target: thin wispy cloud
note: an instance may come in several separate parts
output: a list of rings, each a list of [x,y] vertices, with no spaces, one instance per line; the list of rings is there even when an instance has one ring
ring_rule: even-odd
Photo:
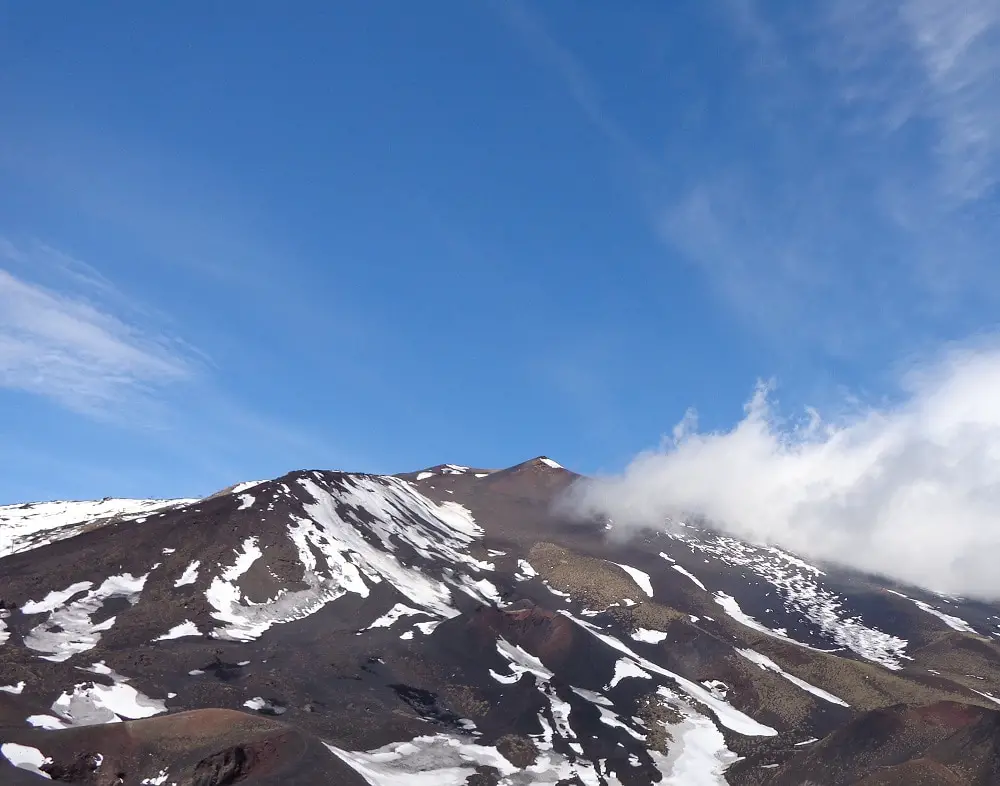
[[[1000,6],[987,0],[940,3],[933,0],[903,0],[893,3],[875,3],[870,0],[843,0],[834,6],[825,52],[825,65],[841,72],[841,96],[877,117],[891,135],[914,130],[909,126],[925,124],[927,150],[934,165],[934,186],[955,205],[987,196],[1000,179],[1000,89],[995,76],[1000,65]]]
[[[714,168],[684,172],[680,194],[665,201],[654,224],[669,247],[696,265],[725,305],[736,310],[750,325],[783,342],[810,343],[838,356],[868,353],[875,341],[887,353],[907,353],[947,322],[954,339],[970,328],[967,315],[995,304],[998,278],[993,252],[998,238],[993,199],[1000,176],[1000,86],[994,76],[1000,69],[1000,6],[984,2],[944,4],[915,0],[887,4],[856,0],[835,3],[827,16],[768,21],[765,4],[736,3],[730,21],[737,35],[754,40],[754,61],[748,60],[740,86],[750,97],[750,128],[760,142],[750,155],[728,156],[723,149]],[[773,49],[769,61],[788,63],[788,69],[757,69],[760,49]],[[792,97],[794,104],[775,111],[776,96]]]
[[[857,354],[876,334],[891,351],[907,352],[906,337],[923,338],[912,320],[951,317],[988,298],[988,288],[968,284],[976,274],[988,275],[997,232],[975,216],[976,202],[987,196],[1000,174],[1000,89],[989,76],[1000,68],[993,40],[1000,11],[983,1],[944,7],[924,0],[904,0],[891,6],[860,0],[842,0],[826,14],[772,20],[765,5],[749,0],[731,0],[709,16],[724,17],[736,39],[747,44],[743,69],[730,86],[747,94],[747,122],[759,145],[735,137],[699,166],[686,165],[682,152],[666,157],[645,144],[611,111],[585,58],[566,45],[537,12],[515,3],[498,6],[502,18],[543,67],[560,80],[588,123],[608,140],[612,153],[629,162],[637,209],[666,247],[665,265],[679,258],[695,265],[720,301],[763,335],[817,346],[838,357]],[[695,138],[681,134],[676,144],[695,144]]]
[[[812,409],[795,421],[782,418],[771,402],[769,386],[761,385],[747,405],[745,418],[730,431],[699,433],[695,416],[689,414],[660,449],[637,456],[621,475],[578,484],[567,502],[578,514],[611,516],[619,530],[668,527],[668,521],[696,514],[736,537],[783,546],[811,558],[830,561],[944,592],[995,599],[1000,596],[1000,534],[995,519],[1000,503],[1000,401],[994,393],[1000,385],[1000,349],[994,346],[955,350],[934,365],[911,370],[902,380],[903,400],[896,406],[868,409],[828,422]]]
[[[609,109],[597,80],[579,57],[548,30],[543,17],[519,0],[493,3],[492,6],[526,48],[534,55],[541,65],[560,80],[569,96],[592,127],[605,137],[617,153],[628,159],[630,165],[644,173],[655,164],[644,150]]]
[[[59,291],[18,276],[0,266],[0,386],[43,396],[79,413],[110,418],[119,416],[124,403],[150,402],[159,392],[193,377],[197,365],[183,347],[164,335],[152,332],[102,307],[100,299],[85,297],[79,290]],[[91,269],[62,254],[65,264],[73,263],[70,283],[84,276],[88,284],[96,284],[106,296],[111,285]],[[0,262],[25,262],[27,253],[5,240],[0,252]]]
[[[912,0],[903,7],[903,18],[910,27],[914,45],[921,57],[931,94],[928,108],[941,126],[940,150],[946,161],[945,187],[958,198],[971,199],[982,197],[995,187],[1000,177],[1000,86],[996,77],[1000,67],[1000,6],[987,0],[968,3],[936,3],[925,0]]]

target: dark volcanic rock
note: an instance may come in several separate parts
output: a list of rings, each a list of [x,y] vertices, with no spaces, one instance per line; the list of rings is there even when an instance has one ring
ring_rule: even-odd
[[[62,505],[57,527],[45,524],[43,505],[0,509],[0,527],[30,524],[0,563],[0,744],[0,784],[42,782],[10,760],[38,761],[56,782],[102,786],[158,783],[192,786],[334,784],[403,783],[414,777],[485,786],[529,782],[645,785],[667,777],[742,785],[1000,784],[1000,648],[994,639],[1000,608],[893,586],[827,565],[822,569],[773,547],[735,541],[698,522],[622,539],[603,521],[577,521],[558,503],[580,477],[541,456],[505,470],[488,470],[445,464],[397,477],[304,470],[185,502],[78,503],[101,516],[72,520]],[[962,620],[960,631],[926,607]]]

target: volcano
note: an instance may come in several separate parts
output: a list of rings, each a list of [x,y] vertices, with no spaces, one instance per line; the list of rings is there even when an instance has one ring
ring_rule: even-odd
[[[395,476],[300,470],[276,479],[238,484],[204,499],[28,503],[0,509],[0,783],[187,786],[345,784],[400,785],[639,784],[983,784],[1000,783],[1000,607],[891,583],[677,520],[627,538],[608,521],[574,519],[557,503],[581,477],[545,456],[502,470],[445,464]]]

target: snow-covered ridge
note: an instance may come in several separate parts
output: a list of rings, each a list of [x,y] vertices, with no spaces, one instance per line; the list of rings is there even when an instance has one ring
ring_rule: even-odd
[[[923,601],[913,599],[906,595],[897,591],[889,589],[888,592],[911,601],[920,609],[938,618],[949,627],[957,631],[976,635],[977,631],[967,622],[963,619],[959,617],[945,613]]]
[[[424,614],[436,621],[458,615],[453,603],[453,590],[491,601],[497,589],[486,579],[469,575],[493,570],[493,565],[470,556],[468,546],[484,534],[467,509],[453,502],[436,503],[419,493],[411,483],[393,476],[339,475],[333,478],[316,471],[295,479],[303,500],[302,515],[290,515],[286,534],[298,553],[304,589],[281,590],[265,602],[253,602],[245,597],[239,580],[259,559],[268,564],[269,556],[251,536],[222,565],[212,567],[213,576],[206,594],[214,618],[224,624],[209,635],[236,640],[255,639],[273,626],[310,616],[330,602],[350,593],[367,598],[373,585],[386,583],[396,589],[412,614]]]
[[[472,476],[476,478],[483,478],[501,471],[494,469],[474,469],[468,466],[453,464],[443,464],[422,470],[416,473],[415,481],[424,481],[441,476]],[[524,467],[543,467],[560,470],[566,469],[562,465],[552,459],[545,456],[539,456],[509,469]]]
[[[109,499],[95,501],[56,501],[0,506],[0,557],[30,550],[77,535],[94,522],[110,520],[131,520],[156,512],[193,503],[195,499]]]
[[[849,612],[849,601],[824,585],[825,572],[778,548],[758,546],[730,537],[701,530],[685,525],[682,531],[668,532],[669,537],[686,544],[694,553],[711,556],[728,566],[747,570],[776,589],[785,610],[803,618],[814,625],[823,636],[867,659],[891,669],[900,669],[908,641],[866,624],[860,614]],[[717,602],[724,606],[728,601],[717,595]],[[731,616],[734,607],[731,603],[727,611]]]
[[[467,466],[452,464],[445,464],[419,471],[416,476],[416,481],[424,481],[439,476],[453,476],[472,475],[476,478],[485,478],[496,470],[476,470]]]
[[[413,484],[396,477],[309,472],[288,483],[255,486],[250,493],[237,486],[227,494],[240,502],[238,514],[266,504],[269,510],[279,498],[292,508],[269,525],[280,527],[298,555],[298,565],[288,574],[287,556],[281,555],[282,570],[295,587],[277,584],[270,598],[261,601],[248,598],[242,585],[243,578],[256,564],[277,580],[275,559],[265,541],[254,534],[242,539],[229,554],[187,562],[172,562],[173,547],[162,548],[140,571],[115,573],[101,580],[56,583],[24,602],[18,613],[44,615],[24,637],[23,645],[48,661],[63,661],[94,648],[116,621],[116,615],[99,617],[108,600],[123,599],[130,605],[138,604],[150,574],[166,573],[165,580],[177,589],[202,583],[215,625],[196,625],[189,620],[171,620],[153,640],[165,642],[176,638],[201,635],[239,640],[255,639],[275,625],[301,619],[350,592],[365,599],[375,585],[392,586],[414,614],[425,615],[425,627],[456,615],[455,593],[470,595],[483,603],[501,603],[496,586],[482,574],[494,571],[494,565],[471,556],[469,546],[484,534],[467,509],[454,502],[437,503],[419,493]],[[108,501],[83,508],[85,515],[123,508]],[[158,509],[151,501],[137,501],[132,516]],[[0,646],[9,638],[5,619],[0,619]],[[26,515],[34,506],[18,509]]]

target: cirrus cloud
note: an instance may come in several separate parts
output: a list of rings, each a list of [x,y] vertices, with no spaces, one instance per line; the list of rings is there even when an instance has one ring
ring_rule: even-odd
[[[0,267],[0,386],[46,397],[74,411],[101,416],[113,416],[116,407],[126,400],[148,399],[164,387],[186,380],[194,374],[195,365],[187,351],[167,337],[147,330],[114,314],[74,292],[57,291],[28,280]],[[5,241],[2,256],[9,262],[23,262],[31,256]]]

